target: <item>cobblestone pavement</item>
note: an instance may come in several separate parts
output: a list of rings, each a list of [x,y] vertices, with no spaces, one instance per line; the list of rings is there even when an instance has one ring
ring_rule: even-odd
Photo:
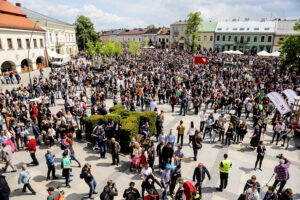
[[[253,169],[257,154],[248,148],[253,129],[249,126],[248,132],[243,144],[233,144],[229,147],[225,147],[218,142],[214,144],[209,144],[208,139],[204,140],[203,147],[199,152],[197,162],[193,161],[193,151],[188,144],[188,137],[185,133],[183,151],[186,156],[182,165],[184,179],[191,181],[194,169],[199,161],[205,164],[212,176],[211,182],[207,178],[203,184],[203,199],[208,200],[232,200],[237,199],[239,195],[242,191],[245,183],[252,175],[256,175],[262,187],[261,197],[267,189],[266,185],[273,173],[273,169],[278,163],[277,154],[282,153],[293,163],[289,170],[291,179],[287,182],[286,187],[291,187],[294,191],[294,199],[300,199],[300,191],[299,187],[300,183],[299,175],[300,163],[300,155],[293,142],[289,149],[285,151],[279,144],[278,146],[269,144],[272,136],[270,124],[267,129],[267,133],[263,138],[266,144],[267,151],[263,164],[263,171],[254,171]],[[74,147],[77,159],[83,164],[87,162],[91,164],[98,183],[97,190],[99,193],[96,199],[99,199],[99,195],[105,185],[107,180],[112,180],[116,183],[119,193],[115,200],[122,199],[123,191],[127,188],[130,181],[135,181],[137,187],[140,191],[141,181],[137,173],[129,171],[130,160],[128,155],[120,155],[121,162],[119,166],[110,166],[111,158],[109,154],[107,159],[103,159],[99,160],[99,153],[91,151],[91,146],[83,140],[79,140],[74,142]],[[52,180],[46,181],[46,176],[47,168],[44,156],[46,152],[47,147],[42,145],[37,149],[37,155],[40,165],[35,167],[28,167],[32,178],[30,182],[32,186],[37,192],[37,196],[25,195],[21,192],[22,186],[17,184],[18,180],[18,173],[4,173],[11,189],[11,200],[39,200],[46,199],[47,194],[46,189],[49,186],[64,186],[64,179]],[[71,188],[63,188],[66,200],[75,200],[86,199],[88,195],[89,187],[79,176],[81,170],[73,161],[72,166],[73,166]],[[170,128],[175,131],[180,120],[184,120],[184,124],[187,130],[191,121],[194,121],[195,126],[199,128],[199,116],[195,116],[191,110],[186,116],[179,116],[179,112],[171,113],[170,105],[158,105],[159,110],[164,110],[165,114],[165,118],[164,129],[167,134]],[[229,157],[233,164],[232,170],[230,171],[228,187],[222,192],[217,192],[215,188],[219,186],[219,179],[218,164],[222,159],[224,153],[228,153]],[[32,162],[28,152],[22,151],[14,154],[13,162],[17,167],[19,172],[22,164]],[[62,155],[58,143],[53,149],[55,156],[57,174],[61,176],[61,172],[60,162]],[[51,108],[52,112],[57,112],[63,104],[63,100],[57,100],[57,106]],[[28,83],[28,74],[22,74],[22,83]],[[0,85],[2,89],[11,88],[17,85]],[[156,175],[160,176],[157,167],[158,161],[156,158],[155,167]],[[112,102],[110,98],[106,101],[107,107],[112,106]],[[33,71],[32,76],[38,75],[39,71]],[[49,73],[50,69],[45,69],[45,76]],[[0,162],[0,167],[4,166],[4,162]],[[274,180],[273,178],[268,185],[273,184]],[[208,114],[214,111],[208,110]],[[219,113],[214,116],[218,117]],[[179,111],[179,107],[175,110]]]

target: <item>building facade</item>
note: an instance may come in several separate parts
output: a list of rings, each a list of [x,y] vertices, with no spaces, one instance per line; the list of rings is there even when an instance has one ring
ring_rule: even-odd
[[[145,32],[149,29],[145,29],[139,28],[141,29],[134,29],[132,30],[126,29],[119,33],[116,37],[123,45],[126,45],[129,41],[133,41],[137,40],[138,41],[142,44],[144,41],[144,36]]]
[[[160,28],[154,28],[147,30],[144,34],[143,38],[143,42],[145,42],[145,39],[148,38],[149,42],[149,46],[152,46],[157,47],[158,42],[158,38],[157,35],[160,30]]]
[[[214,43],[215,31],[217,24],[217,22],[202,22],[199,28],[199,32],[201,33],[201,38],[199,42],[200,47],[199,45],[200,50],[213,51],[214,49]]]
[[[189,39],[191,39],[192,38],[187,38],[186,30],[187,28],[187,23],[188,22],[179,20],[179,21],[174,23],[170,25],[170,38],[171,48],[175,48],[184,49],[186,48],[184,42],[184,40],[182,40],[182,37]]]
[[[157,34],[157,38],[158,38],[157,48],[166,49],[170,48],[170,28],[161,28]]]
[[[215,32],[215,48],[221,51],[234,50],[238,50],[246,54],[251,54],[253,55],[259,52],[264,50],[268,52],[272,52],[272,49],[275,35],[276,25],[276,21],[232,21],[228,22],[218,22]]]
[[[25,72],[29,70],[33,70],[43,66],[46,64],[46,60],[45,55],[46,55],[45,42],[45,30],[27,18],[26,14],[10,3],[8,1],[0,0],[0,59],[1,73],[10,71]]]
[[[273,47],[273,52],[278,51],[280,51],[280,46],[279,41],[284,40],[287,35],[289,35],[300,34],[300,32],[294,30],[294,27],[297,22],[297,20],[284,20],[276,19],[277,23],[275,35]]]
[[[42,14],[23,7],[20,3],[15,4],[20,10],[26,14],[29,19],[36,23],[45,30],[46,30],[46,47],[52,51],[57,52],[55,53],[61,54],[76,55],[78,52],[78,48],[76,40],[76,37],[75,26],[71,24],[46,16]]]

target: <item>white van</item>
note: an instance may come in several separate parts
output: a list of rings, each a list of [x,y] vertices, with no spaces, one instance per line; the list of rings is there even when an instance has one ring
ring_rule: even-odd
[[[53,57],[52,65],[55,66],[63,66],[68,64],[71,60],[70,61],[70,56],[68,55],[61,55],[61,56],[54,58]]]

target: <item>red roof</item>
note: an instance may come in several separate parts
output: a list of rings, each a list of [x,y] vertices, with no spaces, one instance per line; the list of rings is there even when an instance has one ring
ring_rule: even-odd
[[[119,35],[136,35],[143,34],[149,29],[134,29],[132,30],[125,30],[119,33]]]
[[[43,29],[27,18],[25,14],[13,5],[10,3],[4,0],[0,0],[0,27],[5,28],[18,29],[33,30],[40,31],[44,31]]]

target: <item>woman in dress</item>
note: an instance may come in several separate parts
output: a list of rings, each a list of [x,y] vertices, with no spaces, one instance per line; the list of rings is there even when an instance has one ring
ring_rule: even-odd
[[[258,146],[260,139],[261,133],[259,125],[256,125],[254,131],[253,135],[251,137],[250,146],[251,146],[254,151],[257,146]]]
[[[133,155],[132,162],[135,166],[136,167],[136,171],[139,172],[139,165],[141,160],[142,150],[139,144],[139,143],[136,142],[135,145],[135,149],[133,151]]]

